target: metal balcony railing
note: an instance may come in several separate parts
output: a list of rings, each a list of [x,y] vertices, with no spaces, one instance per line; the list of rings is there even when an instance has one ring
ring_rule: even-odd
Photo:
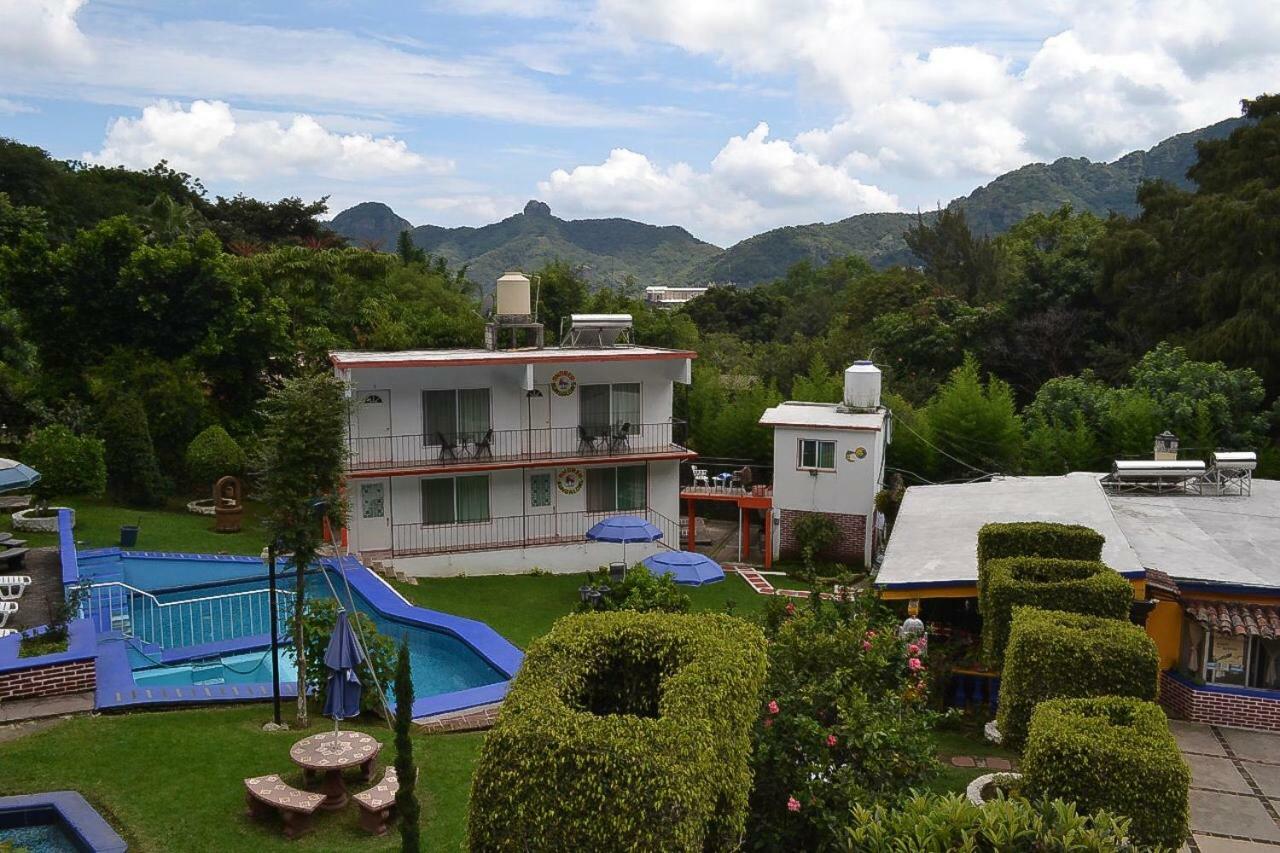
[[[383,470],[481,464],[488,462],[535,461],[591,457],[611,458],[684,451],[685,425],[683,421],[668,421],[660,423],[494,430],[470,433],[442,433],[350,438],[348,471]]]
[[[391,557],[412,556],[570,543],[586,541],[586,532],[596,523],[606,518],[622,514],[631,514],[645,517],[663,532],[661,541],[674,550],[680,547],[679,524],[654,509],[629,511],[582,511],[495,517],[482,521],[435,525],[413,523],[393,525]]]

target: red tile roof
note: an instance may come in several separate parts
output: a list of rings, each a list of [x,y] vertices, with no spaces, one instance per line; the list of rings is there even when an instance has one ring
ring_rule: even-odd
[[[1280,637],[1280,607],[1238,602],[1229,602],[1198,600],[1184,600],[1186,612],[1193,618],[1212,629],[1222,633],[1240,636],[1253,635],[1271,639]]]

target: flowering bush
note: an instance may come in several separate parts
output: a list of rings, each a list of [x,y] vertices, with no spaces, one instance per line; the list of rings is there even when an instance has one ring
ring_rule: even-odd
[[[841,836],[853,805],[873,803],[896,797],[927,778],[936,764],[931,729],[934,715],[924,708],[928,679],[922,662],[897,635],[895,618],[872,596],[863,596],[850,603],[822,603],[815,597],[812,606],[777,610],[777,619],[766,618],[766,629],[770,636],[769,667],[753,755],[754,783],[746,844],[757,850],[808,850],[825,848]]]

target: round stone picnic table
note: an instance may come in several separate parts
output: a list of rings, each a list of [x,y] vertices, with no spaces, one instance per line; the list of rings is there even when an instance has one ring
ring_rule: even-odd
[[[371,736],[361,732],[349,731],[339,731],[312,735],[297,742],[290,749],[290,759],[302,768],[308,782],[314,773],[324,773],[323,791],[327,797],[320,807],[330,810],[343,808],[348,801],[348,794],[343,778],[343,769],[360,766],[362,781],[368,781],[372,776],[373,766],[382,744]]]

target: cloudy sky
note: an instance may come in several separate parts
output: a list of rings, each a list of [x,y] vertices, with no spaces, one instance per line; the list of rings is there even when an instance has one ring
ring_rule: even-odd
[[[721,246],[778,225],[835,220],[860,212],[934,207],[1020,164],[1067,155],[1106,159],[1238,113],[1238,100],[1280,86],[1280,4],[1274,0],[1121,0],[1014,2],[967,0],[336,0],[0,0],[0,134],[44,147],[58,157],[145,168],[164,158],[221,194],[329,196],[332,213],[363,200],[382,200],[416,224],[482,224],[516,212],[529,197],[544,199],[563,217],[624,216],[658,224],[678,224]]]

